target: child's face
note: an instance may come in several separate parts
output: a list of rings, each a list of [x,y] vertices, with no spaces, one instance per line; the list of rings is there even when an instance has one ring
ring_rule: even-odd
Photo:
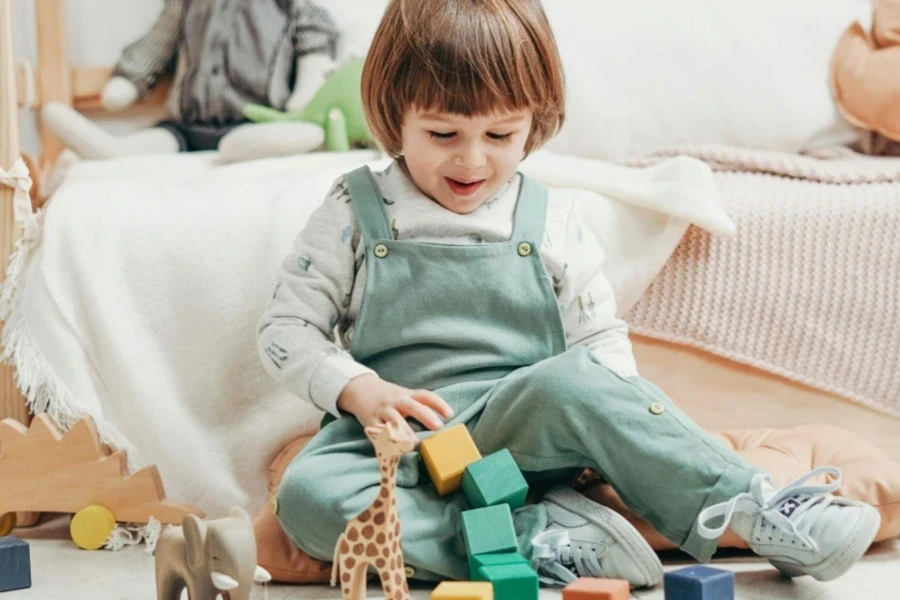
[[[413,180],[422,191],[447,209],[460,214],[470,213],[495,194],[511,179],[523,157],[532,122],[532,111],[496,113],[488,116],[472,117],[443,113],[437,114],[411,109],[405,115],[402,130],[402,148],[406,165]]]

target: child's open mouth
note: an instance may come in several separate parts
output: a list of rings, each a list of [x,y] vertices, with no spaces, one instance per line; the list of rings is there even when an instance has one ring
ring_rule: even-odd
[[[475,193],[481,186],[485,180],[480,180],[469,182],[462,182],[448,177],[444,177],[450,187],[457,195],[464,196],[469,196]]]

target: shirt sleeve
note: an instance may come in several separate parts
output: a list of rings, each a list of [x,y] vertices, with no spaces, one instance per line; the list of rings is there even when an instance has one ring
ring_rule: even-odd
[[[279,270],[275,286],[257,328],[259,356],[268,373],[281,385],[297,396],[336,416],[341,416],[337,408],[338,397],[346,385],[357,376],[375,373],[353,359],[351,355],[335,343],[335,327],[343,317],[343,308],[352,291],[355,274],[355,252],[360,238],[345,183],[341,177],[335,184],[322,206],[314,211],[305,227],[296,238],[294,249],[283,262]]]
[[[339,34],[336,26],[328,11],[309,0],[294,0],[294,6],[292,15],[293,27],[293,41],[296,52],[301,55],[316,53],[328,53],[332,58],[336,57]]]
[[[559,303],[563,307],[563,319],[568,347],[587,346],[595,360],[624,377],[633,376],[638,374],[626,322],[616,317],[617,308],[614,292],[604,272],[605,254],[593,231],[585,224],[582,215],[582,198],[575,198],[566,226],[565,262],[557,291]]]
[[[151,29],[143,36],[126,47],[114,69],[113,76],[120,76],[132,82],[138,90],[139,97],[143,98],[161,75],[169,70],[174,61],[182,31],[184,0],[165,0],[161,15]]]

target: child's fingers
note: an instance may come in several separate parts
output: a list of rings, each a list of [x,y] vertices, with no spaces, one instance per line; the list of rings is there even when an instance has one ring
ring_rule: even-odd
[[[414,418],[420,422],[429,429],[434,430],[440,429],[443,425],[443,423],[434,410],[410,396],[409,398],[402,401],[397,405],[400,411],[407,416]]]
[[[413,435],[412,429],[403,415],[395,408],[387,408],[383,416],[384,422],[393,424],[399,431],[406,431]]]
[[[446,419],[453,418],[453,410],[447,402],[437,394],[431,391],[422,389],[417,389],[410,392],[413,397],[421,403],[431,408],[440,414]]]

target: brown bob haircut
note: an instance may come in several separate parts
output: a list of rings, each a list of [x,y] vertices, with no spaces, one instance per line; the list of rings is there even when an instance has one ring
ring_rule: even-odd
[[[362,99],[366,117],[375,140],[393,157],[401,155],[401,129],[405,112],[411,108],[468,116],[482,116],[497,112],[533,110],[533,124],[525,149],[528,153],[540,147],[558,132],[564,121],[565,92],[564,77],[556,41],[539,0],[391,0],[376,33],[366,60],[362,77]]]

